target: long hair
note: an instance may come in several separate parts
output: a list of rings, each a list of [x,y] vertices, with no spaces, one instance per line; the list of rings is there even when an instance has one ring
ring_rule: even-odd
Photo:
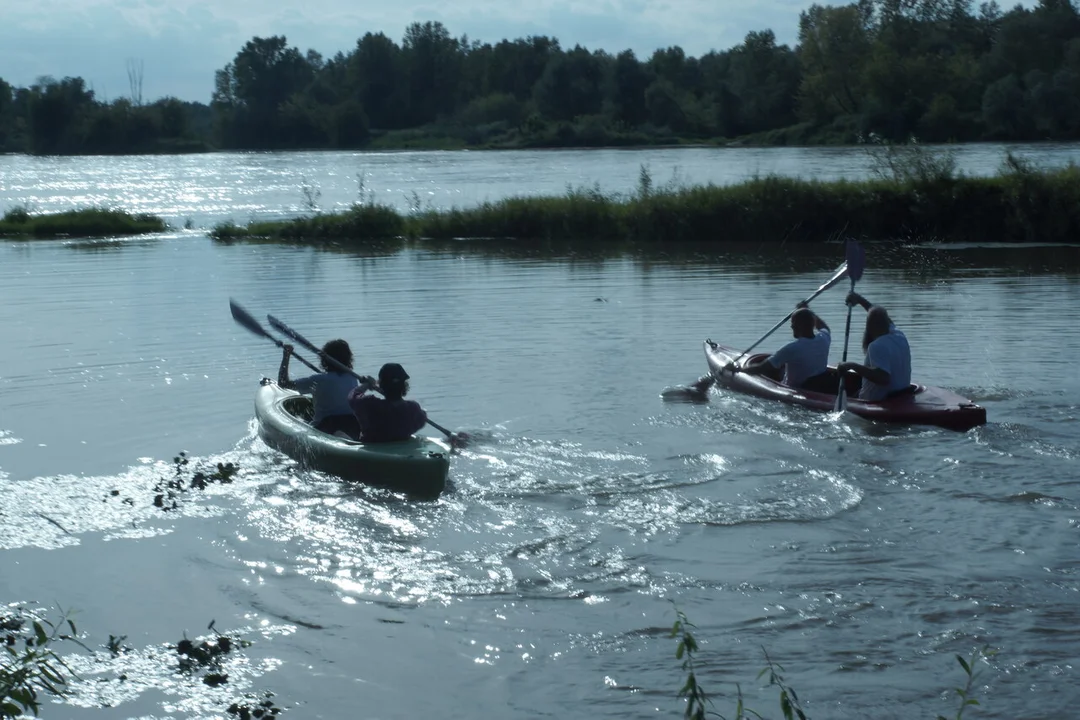
[[[353,365],[353,355],[351,349],[346,341],[342,339],[333,339],[325,344],[322,349],[321,358],[321,365],[328,372],[335,372],[342,373],[341,369],[327,359],[332,358],[348,368],[351,369]]]
[[[873,341],[882,336],[888,334],[892,321],[885,308],[875,305],[870,308],[867,315],[865,328],[862,343],[863,353],[867,352],[869,346]]]

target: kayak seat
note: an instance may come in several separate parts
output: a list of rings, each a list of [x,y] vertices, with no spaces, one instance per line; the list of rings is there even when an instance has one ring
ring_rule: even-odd
[[[886,397],[891,398],[912,394],[916,394],[920,389],[919,385],[912,383],[905,388],[891,392]]]
[[[289,414],[305,422],[310,423],[314,416],[314,411],[312,402],[310,397],[301,395],[288,398],[283,401],[282,406]]]

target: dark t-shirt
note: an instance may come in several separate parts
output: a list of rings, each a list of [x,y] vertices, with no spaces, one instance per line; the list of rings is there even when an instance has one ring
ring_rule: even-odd
[[[360,440],[364,442],[393,442],[407,439],[424,426],[427,420],[426,413],[417,402],[403,399],[391,401],[375,395],[367,394],[364,389],[358,387],[348,394],[348,403],[359,423],[361,430]]]

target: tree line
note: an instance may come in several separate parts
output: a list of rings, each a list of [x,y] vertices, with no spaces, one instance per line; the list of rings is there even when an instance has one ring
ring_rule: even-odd
[[[733,48],[692,58],[677,46],[657,50],[644,61],[628,49],[615,55],[578,46],[565,50],[554,37],[534,36],[490,44],[454,36],[439,22],[411,23],[399,44],[382,33],[365,33],[351,50],[329,57],[289,46],[285,36],[253,37],[215,77],[210,105],[165,98],[146,104],[133,84],[131,96],[109,102],[98,99],[81,78],[41,79],[29,88],[16,88],[0,79],[0,151],[41,153],[106,153],[233,149],[357,148],[375,144],[506,147],[641,144],[661,142],[706,142],[741,138],[769,144],[846,143],[873,136],[893,141],[1080,139],[1080,13],[1072,0],[1041,0],[1031,9],[1019,5],[1005,12],[993,1],[975,6],[973,0],[860,0],[846,5],[814,5],[801,13],[796,47],[778,44],[772,30],[752,31]]]

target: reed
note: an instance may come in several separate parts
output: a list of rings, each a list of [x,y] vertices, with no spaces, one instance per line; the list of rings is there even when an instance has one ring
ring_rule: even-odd
[[[675,606],[676,619],[669,636],[677,639],[675,658],[680,661],[685,678],[676,696],[684,703],[683,714],[685,720],[705,720],[712,717],[728,720],[727,716],[713,710],[713,699],[700,683],[701,664],[698,659],[699,645],[693,633],[697,629],[681,609]],[[963,720],[965,711],[974,706],[979,706],[977,682],[996,651],[986,645],[974,649],[968,659],[960,655],[954,656],[965,675],[965,685],[952,689],[960,702],[952,718],[938,714],[935,720]],[[780,712],[784,720],[808,720],[808,714],[802,706],[797,693],[784,677],[784,668],[773,660],[762,647],[766,664],[757,675],[758,683],[767,678],[767,687],[777,689]],[[736,682],[735,707],[731,720],[764,720],[765,716],[746,706],[741,686]]]
[[[52,238],[63,237],[96,238],[135,235],[165,231],[169,227],[161,218],[148,214],[132,214],[120,210],[104,208],[83,208],[58,213],[42,214],[31,213],[27,208],[20,206],[8,210],[0,220],[0,237],[17,238]]]
[[[637,243],[714,242],[828,242],[843,234],[869,240],[961,242],[1074,242],[1080,235],[1080,166],[1037,170],[1009,155],[998,174],[989,178],[957,175],[949,163],[921,165],[860,181],[827,181],[775,176],[756,177],[735,185],[675,186],[653,188],[649,177],[636,194],[603,193],[599,187],[568,189],[564,195],[553,197],[512,197],[468,208],[430,209],[403,214],[388,205],[359,204],[347,212],[240,226],[225,224],[213,229],[214,238],[264,237],[297,240],[361,240],[398,236],[439,240],[462,238],[500,238],[518,240],[626,241]]]
[[[243,227],[231,221],[218,224],[209,233],[214,240],[225,241],[246,238],[262,238],[279,240],[358,241],[402,236],[406,230],[406,219],[390,206],[373,203],[357,204],[343,213],[326,213],[279,221],[253,221]]]

